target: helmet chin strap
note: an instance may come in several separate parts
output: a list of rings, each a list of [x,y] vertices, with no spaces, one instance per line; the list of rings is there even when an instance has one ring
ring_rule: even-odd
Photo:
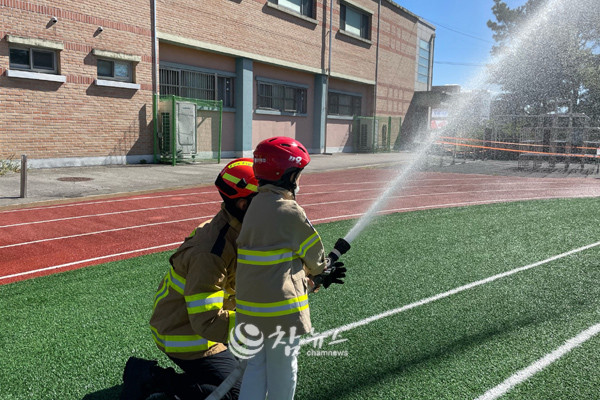
[[[297,185],[298,178],[303,169],[298,168],[294,168],[285,172],[281,178],[277,181],[268,181],[259,179],[259,184],[261,185],[269,183],[274,185],[285,189],[291,192],[295,200],[295,196],[298,191],[299,185]]]

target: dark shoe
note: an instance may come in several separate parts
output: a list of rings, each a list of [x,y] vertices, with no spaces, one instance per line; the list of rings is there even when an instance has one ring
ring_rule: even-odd
[[[153,367],[157,366],[157,361],[140,359],[135,357],[130,357],[126,364],[123,375],[123,388],[121,393],[120,400],[145,400],[150,394],[154,393],[151,387],[153,376],[152,372]]]

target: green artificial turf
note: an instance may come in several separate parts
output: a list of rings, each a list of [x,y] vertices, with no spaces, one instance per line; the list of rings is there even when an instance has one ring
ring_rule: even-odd
[[[600,320],[600,249],[593,248],[371,323],[339,334],[336,344],[332,338],[325,339],[320,349],[305,345],[300,354],[297,399],[474,399]],[[316,332],[339,327],[449,290],[512,269],[534,263],[575,248],[600,241],[596,216],[600,199],[577,199],[524,202],[412,212],[379,217],[353,242],[351,250],[342,258],[349,270],[346,282],[310,296],[312,321]],[[4,365],[0,369],[0,399],[118,399],[123,366],[129,356],[158,359],[163,366],[170,363],[155,347],[147,326],[155,289],[167,269],[169,251],[0,286],[0,356]],[[596,397],[600,376],[596,371],[600,352],[600,338],[595,337],[509,393],[506,398],[588,399]],[[354,225],[355,221],[344,221],[316,226],[328,249]],[[311,354],[309,350],[338,351],[337,355]]]

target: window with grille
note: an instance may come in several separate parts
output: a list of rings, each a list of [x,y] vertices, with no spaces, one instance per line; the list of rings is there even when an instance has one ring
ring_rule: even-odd
[[[359,9],[341,2],[340,7],[340,28],[349,33],[360,37],[364,39],[370,40],[371,15]]]
[[[417,78],[418,82],[425,83],[429,83],[429,74],[430,52],[430,47],[429,42],[421,39],[419,40],[418,65]]]
[[[361,103],[362,101],[361,96],[341,93],[335,92],[329,92],[328,97],[328,115],[351,116],[356,116],[361,115]]]
[[[222,76],[216,73],[208,73],[183,69],[167,68],[161,67],[159,73],[160,95],[169,95],[206,100],[223,100],[223,107],[234,108],[234,77]]]
[[[57,52],[51,50],[32,48],[26,48],[16,47],[9,49],[9,65],[11,69],[45,73],[56,74],[58,69],[57,66]]]
[[[257,109],[272,110],[288,113],[305,114],[307,106],[306,103],[307,88],[290,85],[259,81],[257,95]]]

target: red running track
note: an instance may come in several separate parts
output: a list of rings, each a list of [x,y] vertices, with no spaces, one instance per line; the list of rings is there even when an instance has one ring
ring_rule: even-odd
[[[82,267],[176,248],[198,224],[212,217],[220,208],[220,198],[213,186],[201,187],[95,200],[79,201],[46,206],[0,211],[0,284],[4,284]],[[388,213],[534,199],[589,197],[600,196],[600,180],[554,178],[524,178],[467,174],[417,173],[397,189],[382,208],[380,213]],[[304,174],[298,199],[314,224],[361,217],[398,171],[390,169],[352,169],[341,171]]]

